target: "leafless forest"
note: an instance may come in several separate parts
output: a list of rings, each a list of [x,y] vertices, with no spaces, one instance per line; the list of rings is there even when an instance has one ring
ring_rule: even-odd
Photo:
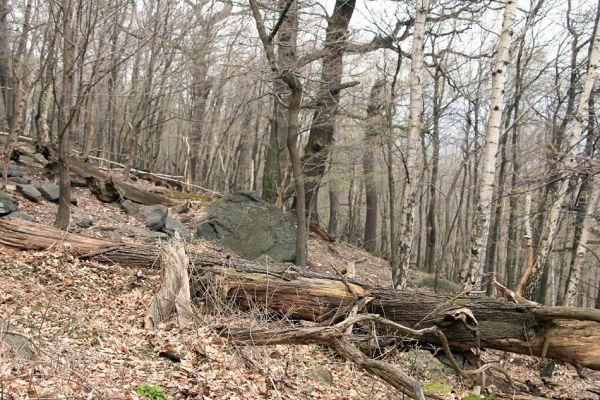
[[[286,210],[296,210],[298,223],[297,264],[305,265],[308,223],[318,223],[333,235],[389,260],[395,288],[405,288],[409,267],[489,291],[494,279],[528,298],[545,304],[600,308],[600,185],[598,97],[599,3],[594,0],[417,0],[413,1],[207,0],[0,0],[0,70],[2,131],[0,138],[5,186],[9,162],[22,142],[31,143],[58,166],[61,194],[55,226],[69,227],[69,165],[75,157],[105,169],[122,171],[126,180],[134,170],[154,172],[194,193],[257,191],[266,200]]]

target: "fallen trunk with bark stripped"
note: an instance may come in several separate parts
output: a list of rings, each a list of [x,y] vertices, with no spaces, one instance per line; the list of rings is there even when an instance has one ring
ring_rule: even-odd
[[[117,177],[101,171],[100,169],[77,158],[72,157],[70,161],[70,171],[85,179],[90,189],[101,201],[108,202],[118,201],[122,199],[128,199],[141,204],[149,205],[162,204],[169,207],[179,205],[181,201],[169,198],[156,193],[151,192],[141,187],[127,182]]]
[[[344,318],[349,311],[366,297],[371,298],[360,311],[382,316],[403,326],[419,329],[435,326],[440,327],[453,348],[469,348],[475,345],[475,334],[464,324],[458,324],[447,316],[464,307],[471,310],[477,322],[476,332],[482,347],[530,355],[543,356],[569,362],[576,366],[600,370],[600,310],[515,304],[486,297],[462,295],[445,295],[402,291],[372,286],[358,280],[303,269],[290,265],[273,264],[265,265],[224,256],[216,252],[190,253],[190,282],[193,295],[202,296],[206,289],[218,287],[221,295],[243,307],[261,306],[290,318],[317,321],[334,322]],[[20,250],[42,250],[61,245],[78,257],[107,264],[116,263],[135,268],[154,267],[160,250],[154,246],[128,244],[67,233],[53,228],[10,218],[0,219],[0,245]],[[437,336],[426,336],[421,340],[438,343]]]

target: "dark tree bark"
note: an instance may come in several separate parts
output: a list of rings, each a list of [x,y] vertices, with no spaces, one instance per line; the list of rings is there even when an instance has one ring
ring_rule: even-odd
[[[63,52],[63,62],[62,85],[59,103],[58,136],[58,142],[59,188],[60,186],[58,210],[54,224],[58,228],[65,230],[69,227],[71,215],[70,210],[70,192],[69,159],[71,147],[71,142],[72,124],[74,115],[73,104],[73,100],[75,77],[75,41],[76,39],[73,24],[73,17],[75,6],[71,0],[62,0],[61,4],[62,18]]]
[[[297,209],[296,264],[303,267],[307,264],[308,253],[307,244],[308,236],[305,207],[305,197],[304,174],[302,170],[298,146],[298,133],[299,116],[303,92],[302,84],[294,71],[279,68],[277,62],[272,41],[291,6],[294,0],[288,0],[280,14],[279,19],[272,32],[268,35],[259,9],[256,0],[250,0],[250,5],[256,24],[259,35],[272,70],[279,75],[288,86],[291,91],[287,115],[288,121],[287,144],[291,162],[297,201]]]
[[[363,172],[365,187],[366,209],[364,229],[364,248],[370,253],[375,253],[378,249],[377,245],[378,231],[377,227],[378,217],[378,191],[376,179],[375,150],[376,140],[382,137],[381,134],[385,125],[385,119],[381,111],[382,106],[384,102],[384,95],[385,80],[382,79],[375,82],[371,90],[369,103],[367,107],[367,118],[365,132],[363,156]]]
[[[330,207],[329,214],[328,233],[336,237],[338,233],[339,215],[339,195],[337,187],[335,182],[329,182],[329,203]]]
[[[303,158],[303,166],[306,176],[306,189],[305,204],[312,220],[318,221],[318,194],[322,178],[325,172],[328,159],[334,139],[336,114],[341,90],[341,83],[343,72],[343,64],[344,46],[347,38],[349,23],[354,11],[356,0],[336,0],[333,13],[328,19],[322,62],[321,78],[316,101],[317,107],[314,114],[308,140]]]
[[[439,169],[440,151],[440,127],[441,111],[444,90],[443,89],[443,78],[441,69],[440,60],[436,64],[434,75],[434,83],[433,114],[432,143],[431,172],[431,178],[429,188],[429,203],[426,218],[426,246],[425,267],[428,273],[435,273],[437,243],[437,226],[436,222],[437,204],[437,190]]]
[[[263,177],[262,196],[265,201],[282,206],[284,199],[284,190],[289,185],[291,178],[289,173],[290,165],[289,155],[286,149],[287,137],[289,124],[286,107],[282,104],[288,104],[290,100],[289,86],[280,78],[276,78],[273,83],[276,96],[280,99],[281,103],[276,98],[273,102],[273,111],[271,127],[267,149]],[[287,11],[275,38],[277,60],[279,67],[285,70],[293,71],[296,67],[297,59],[296,51],[297,47],[298,17],[297,4],[294,0]],[[279,10],[283,11],[287,4],[287,0],[279,0],[278,5]]]

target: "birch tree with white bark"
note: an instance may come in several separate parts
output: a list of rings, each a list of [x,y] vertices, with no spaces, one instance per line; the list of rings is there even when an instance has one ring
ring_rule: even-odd
[[[415,206],[417,201],[418,187],[415,181],[418,174],[417,167],[417,148],[421,132],[423,103],[423,49],[425,29],[429,5],[429,0],[416,0],[416,14],[414,27],[411,60],[411,66],[409,82],[410,92],[408,134],[406,143],[405,162],[406,173],[403,204],[402,228],[398,267],[393,269],[393,275],[394,286],[402,291],[406,288],[411,256],[415,214]]]
[[[505,98],[505,84],[508,67],[510,63],[510,49],[516,15],[517,5],[517,0],[507,0],[505,7],[501,33],[497,48],[497,57],[492,74],[492,89],[486,133],[481,166],[481,180],[478,194],[471,238],[470,258],[461,274],[462,281],[477,285],[482,281],[486,255],[487,239],[489,232],[492,200],[496,170],[496,163],[501,131],[501,124]]]
[[[590,186],[591,190],[587,203],[587,209],[584,219],[580,238],[576,248],[574,261],[569,274],[564,300],[564,305],[569,306],[576,306],[576,297],[582,273],[582,264],[587,251],[587,243],[590,235],[590,231],[595,222],[594,216],[600,193],[600,183],[595,175],[591,175],[589,179],[591,179]],[[584,84],[582,93],[579,100],[579,107],[576,115],[571,142],[571,153],[569,156],[569,167],[574,167],[576,148],[584,130],[584,124],[589,112],[589,101],[598,71],[598,66],[600,46],[600,30],[596,25],[596,31],[592,40],[589,64]],[[560,203],[553,204],[553,210],[560,207]],[[568,179],[564,179],[563,185],[568,185]]]

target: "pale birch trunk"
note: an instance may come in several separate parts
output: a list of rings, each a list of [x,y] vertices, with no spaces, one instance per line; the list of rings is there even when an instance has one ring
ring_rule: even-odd
[[[582,273],[582,264],[586,254],[591,227],[595,224],[595,214],[600,193],[600,184],[594,176],[590,176],[590,194],[587,200],[587,210],[584,219],[579,240],[577,244],[575,255],[567,281],[567,285],[564,298],[563,305],[571,307],[576,307],[576,297]]]
[[[423,88],[422,76],[423,70],[423,46],[429,2],[428,0],[416,0],[416,13],[413,37],[410,79],[410,94],[408,134],[405,157],[406,177],[403,200],[403,227],[401,235],[399,254],[399,267],[394,270],[393,283],[397,289],[404,290],[406,287],[410,263],[414,225],[414,218],[418,187],[415,181],[417,174],[417,145],[420,137],[423,102],[422,94]]]
[[[496,161],[501,130],[501,122],[504,105],[506,73],[510,60],[510,48],[517,5],[517,0],[507,0],[504,13],[501,36],[497,46],[497,59],[492,74],[492,89],[489,116],[481,165],[481,179],[471,237],[471,258],[465,269],[461,273],[461,280],[477,285],[481,283],[485,263],[487,242],[490,226],[490,218],[496,166]]]
[[[548,228],[544,231],[535,260],[533,272],[528,282],[525,293],[527,297],[534,296],[538,289],[543,268],[547,261],[558,228],[560,216],[560,210],[565,200],[569,185],[569,177],[577,166],[577,149],[581,141],[583,132],[583,121],[588,114],[590,97],[593,87],[598,67],[600,40],[600,30],[596,27],[593,39],[589,65],[582,92],[580,96],[578,110],[575,118],[573,131],[567,148],[568,152],[565,156],[561,170],[565,176],[561,183],[556,197],[551,204],[548,216]],[[583,252],[582,256],[577,255],[577,259],[571,272],[572,276],[567,284],[567,291],[565,295],[565,304],[572,304],[581,274],[581,262],[585,253],[585,247],[578,248],[582,245],[586,247],[584,236],[590,234],[583,231],[589,230],[590,219],[587,214],[582,230],[582,234],[576,253]],[[592,182],[590,197],[598,196],[598,189],[594,187]],[[590,208],[594,207],[590,200],[587,213],[591,212]]]
[[[581,265],[585,256],[590,229],[594,222],[594,215],[600,191],[594,175],[592,175],[590,185],[590,194],[587,204],[587,209],[581,230],[581,236],[578,243],[574,261],[570,271],[565,294],[564,305],[569,306],[575,306],[575,298],[581,277]],[[583,123],[589,112],[589,102],[591,93],[594,86],[594,81],[598,67],[598,53],[600,50],[600,29],[596,28],[590,56],[590,62],[583,86],[583,91],[579,100],[579,108],[575,117],[575,125],[573,128],[573,136],[571,143],[577,138],[577,144],[583,132]],[[569,157],[570,162],[574,167],[575,161],[575,150],[573,145]],[[565,178],[565,182],[569,182]]]
[[[567,283],[564,299],[564,306],[575,306],[578,286],[581,279],[582,269],[582,264],[586,254],[588,240],[590,233],[590,229],[595,221],[594,216],[600,194],[599,184],[595,175],[591,175],[589,184],[590,194],[587,200],[586,210],[580,236],[576,248],[573,261]],[[597,26],[592,45],[590,56],[590,62],[577,114],[575,118],[574,135],[582,136],[583,131],[583,122],[589,113],[589,102],[598,66],[600,46],[600,30]]]

